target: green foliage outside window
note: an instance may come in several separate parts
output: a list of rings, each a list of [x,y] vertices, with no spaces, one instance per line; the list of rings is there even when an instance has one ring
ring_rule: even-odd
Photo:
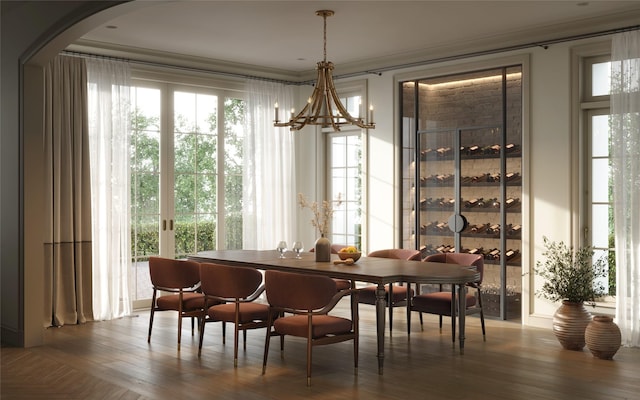
[[[189,126],[187,119],[179,115],[175,118],[174,151],[175,178],[174,182],[175,224],[174,228],[175,244],[175,257],[180,258],[196,252],[216,249],[217,191],[218,180],[217,151],[217,137],[214,133],[217,129],[217,115],[213,111],[206,119],[208,132],[202,135],[196,126]],[[160,200],[158,187],[160,167],[159,153],[160,135],[160,124],[158,118],[145,116],[137,108],[131,115],[132,134],[130,151],[131,163],[131,237],[132,256],[134,260],[160,254],[158,213]],[[245,102],[239,99],[225,99],[224,153],[224,211],[225,231],[224,246],[229,249],[242,248],[242,199],[244,106]]]

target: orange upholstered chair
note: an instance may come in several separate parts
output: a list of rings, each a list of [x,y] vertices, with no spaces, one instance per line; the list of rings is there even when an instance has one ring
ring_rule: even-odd
[[[351,281],[344,279],[333,278],[336,283],[337,289],[338,291],[343,290],[350,289],[351,287]],[[341,249],[348,246],[340,244],[332,244],[331,247],[331,253],[334,254],[338,254]],[[311,252],[315,252],[315,248],[312,247],[309,251]]]
[[[244,347],[246,351],[246,338],[247,330],[266,327],[269,313],[269,305],[254,302],[264,290],[261,272],[253,268],[226,266],[210,263],[202,263],[200,267],[201,288],[205,296],[205,317],[201,320],[198,356],[200,356],[202,347],[206,322],[222,322],[223,328],[223,345],[225,341],[225,324],[229,322],[234,324],[234,367],[237,367],[238,359],[238,342],[239,330],[243,331]]]
[[[263,366],[263,374],[265,374],[269,348],[270,337],[276,335],[283,337],[288,335],[306,338],[307,342],[307,385],[310,385],[313,346],[330,344],[349,340],[353,340],[354,368],[358,367],[358,319],[357,292],[354,288],[337,292],[335,281],[328,277],[323,276],[268,270],[265,274],[266,296],[271,307],[268,322],[269,329],[266,336]],[[341,298],[350,294],[356,301],[351,301],[351,315],[350,319],[327,314],[334,308]]]
[[[390,331],[392,331],[393,319],[393,307],[402,307],[407,305],[407,299],[413,296],[413,291],[410,286],[390,285],[385,285],[387,307],[389,308],[389,323]],[[421,256],[420,251],[409,249],[386,249],[369,252],[368,257],[375,257],[410,260],[415,261],[421,261]],[[359,296],[359,302],[365,304],[375,305],[376,301],[376,294],[377,286],[371,285],[361,289]],[[406,294],[409,289],[409,295]]]
[[[483,339],[486,340],[484,316],[482,305],[481,287],[484,265],[483,255],[463,253],[441,253],[427,256],[424,260],[426,262],[436,262],[454,264],[466,266],[475,266],[480,275],[480,281],[467,284],[468,287],[476,289],[476,293],[466,293],[466,314],[480,314]],[[427,313],[439,315],[439,321],[440,331],[442,327],[443,316],[447,316],[451,317],[452,329],[452,339],[455,344],[455,335],[456,317],[458,312],[457,307],[458,301],[455,302],[455,314],[452,316],[452,289],[444,292],[441,284],[438,292],[419,294],[419,284],[416,291],[418,293],[412,298],[410,310],[420,312],[420,322],[422,328],[422,313]],[[409,328],[410,326],[410,311],[407,315]]]
[[[200,319],[203,315],[204,295],[198,292],[200,284],[200,266],[198,262],[155,257],[149,257],[149,264],[150,275],[153,291],[148,334],[148,342],[150,342],[154,316],[156,311],[178,311],[178,350],[180,350],[182,319],[186,317],[191,317],[192,335],[194,330],[194,318]],[[170,293],[165,295],[159,295],[159,291]]]

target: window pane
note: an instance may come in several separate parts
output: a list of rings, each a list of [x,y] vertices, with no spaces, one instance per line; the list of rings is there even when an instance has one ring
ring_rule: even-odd
[[[332,223],[332,242],[337,244],[352,245],[359,247],[361,242],[360,238],[361,196],[361,139],[359,134],[333,134],[330,138],[331,161],[330,166],[330,192],[333,200],[340,194],[343,202],[340,206],[335,208]]]
[[[598,63],[592,64],[592,96],[601,96],[610,94],[611,71],[610,62],[603,63]]]
[[[609,202],[609,159],[607,158],[592,159],[592,186],[591,190],[592,194],[592,202],[601,203]]]
[[[591,125],[592,133],[592,156],[597,157],[607,157],[609,154],[609,115],[596,115],[591,118],[592,127]]]
[[[224,206],[225,248],[230,249],[241,249],[243,244],[243,220],[242,216],[243,204],[243,163],[245,116],[245,103],[242,99],[226,98],[224,105],[225,126],[224,135],[224,163]]]
[[[609,205],[595,204],[592,207],[592,246],[600,248],[608,248],[609,223]]]

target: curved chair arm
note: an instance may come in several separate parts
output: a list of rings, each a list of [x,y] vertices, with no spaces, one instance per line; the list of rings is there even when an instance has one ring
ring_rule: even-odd
[[[265,290],[265,286],[262,285],[256,289],[256,291],[249,296],[245,298],[240,299],[234,298],[223,297],[212,295],[205,295],[205,299],[212,299],[222,303],[231,303],[235,302],[242,303],[247,303],[255,301]]]
[[[346,289],[336,293],[327,304],[323,308],[315,310],[306,310],[272,306],[270,307],[275,311],[280,312],[284,312],[293,314],[306,315],[325,315],[335,307],[340,300],[344,297],[349,295],[353,295],[357,305],[357,296],[360,289]]]
[[[201,283],[199,281],[197,284],[191,287],[187,288],[170,288],[158,286],[154,286],[155,289],[167,292],[175,293],[184,292],[199,292],[200,290]]]

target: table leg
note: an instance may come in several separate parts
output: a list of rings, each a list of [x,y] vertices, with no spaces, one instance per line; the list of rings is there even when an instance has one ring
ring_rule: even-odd
[[[466,307],[466,285],[462,283],[459,287],[458,301],[459,329],[460,354],[464,354],[465,327]]]
[[[378,284],[376,292],[376,310],[377,332],[378,358],[379,375],[383,375],[384,353],[384,343],[385,321],[386,297],[386,293],[383,284]]]

